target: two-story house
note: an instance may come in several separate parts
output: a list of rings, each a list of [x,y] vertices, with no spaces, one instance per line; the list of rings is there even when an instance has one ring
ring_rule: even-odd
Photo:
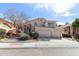
[[[61,28],[57,27],[56,21],[52,20],[48,20],[44,18],[38,18],[34,19],[30,21],[31,25],[35,28],[35,31],[39,33],[39,37],[46,38],[61,38],[62,36],[62,32]]]
[[[31,22],[32,26],[39,27],[45,27],[52,28],[56,27],[56,21],[51,20],[47,20],[44,18],[38,18],[31,20]]]

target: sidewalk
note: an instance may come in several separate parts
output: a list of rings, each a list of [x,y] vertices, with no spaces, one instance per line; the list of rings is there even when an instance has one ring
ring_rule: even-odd
[[[0,48],[25,48],[30,47],[28,48],[32,47],[36,48],[45,47],[79,47],[79,43],[78,42],[69,40],[62,38],[61,40],[57,39],[59,40],[55,39],[57,40],[53,39],[49,40],[51,41],[37,41],[29,40],[25,42],[14,42],[12,43],[8,42],[4,42],[0,43]]]

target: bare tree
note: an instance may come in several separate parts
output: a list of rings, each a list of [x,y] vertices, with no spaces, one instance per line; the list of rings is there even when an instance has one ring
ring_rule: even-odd
[[[18,13],[17,17],[18,21],[17,19],[17,24],[21,26],[19,27],[21,27],[23,32],[24,32],[24,28],[26,23],[29,21],[30,17],[28,17],[24,11],[22,11]]]
[[[5,14],[5,18],[6,18],[10,21],[15,25],[17,17],[16,19],[16,16],[17,14],[15,10],[13,9],[9,9],[5,12],[4,16]]]
[[[29,17],[28,17],[24,11],[17,11],[14,9],[8,9],[5,13],[5,18],[6,18],[12,22],[18,29],[19,27],[22,28],[23,33],[24,31],[24,24],[31,18]]]

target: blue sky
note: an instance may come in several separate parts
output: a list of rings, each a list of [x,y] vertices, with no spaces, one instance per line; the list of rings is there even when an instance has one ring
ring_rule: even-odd
[[[0,17],[1,17],[5,16],[3,14],[8,10],[6,9],[12,8],[16,10],[17,12],[21,11],[25,11],[27,15],[31,17],[32,18],[36,18],[41,17],[46,18],[50,20],[55,20],[60,24],[62,24],[68,22],[72,22],[74,19],[79,17],[79,3],[53,3],[49,4],[48,2],[48,4],[44,3],[0,3]]]

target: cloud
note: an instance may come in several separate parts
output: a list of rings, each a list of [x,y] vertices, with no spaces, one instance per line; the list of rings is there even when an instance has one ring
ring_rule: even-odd
[[[43,3],[45,4],[42,3],[40,4],[36,4],[34,10],[46,9],[44,10],[48,11],[51,10],[55,12],[56,15],[65,16],[66,17],[71,15],[71,16],[75,14],[71,14],[70,11],[75,5],[75,3],[53,3],[49,4]]]
[[[71,13],[67,11],[68,12],[66,12],[60,15],[65,17],[77,15],[75,13]]]
[[[0,13],[0,18],[4,18],[4,17],[3,13]]]
[[[56,14],[59,14],[67,12],[73,8],[75,4],[73,3],[55,3],[51,5],[53,6],[52,7]]]
[[[43,3],[45,4],[39,3],[41,4],[36,4],[35,3],[34,8],[35,12],[37,10],[43,9],[48,10],[48,4]]]
[[[57,22],[57,25],[65,25],[65,23],[61,22]]]

